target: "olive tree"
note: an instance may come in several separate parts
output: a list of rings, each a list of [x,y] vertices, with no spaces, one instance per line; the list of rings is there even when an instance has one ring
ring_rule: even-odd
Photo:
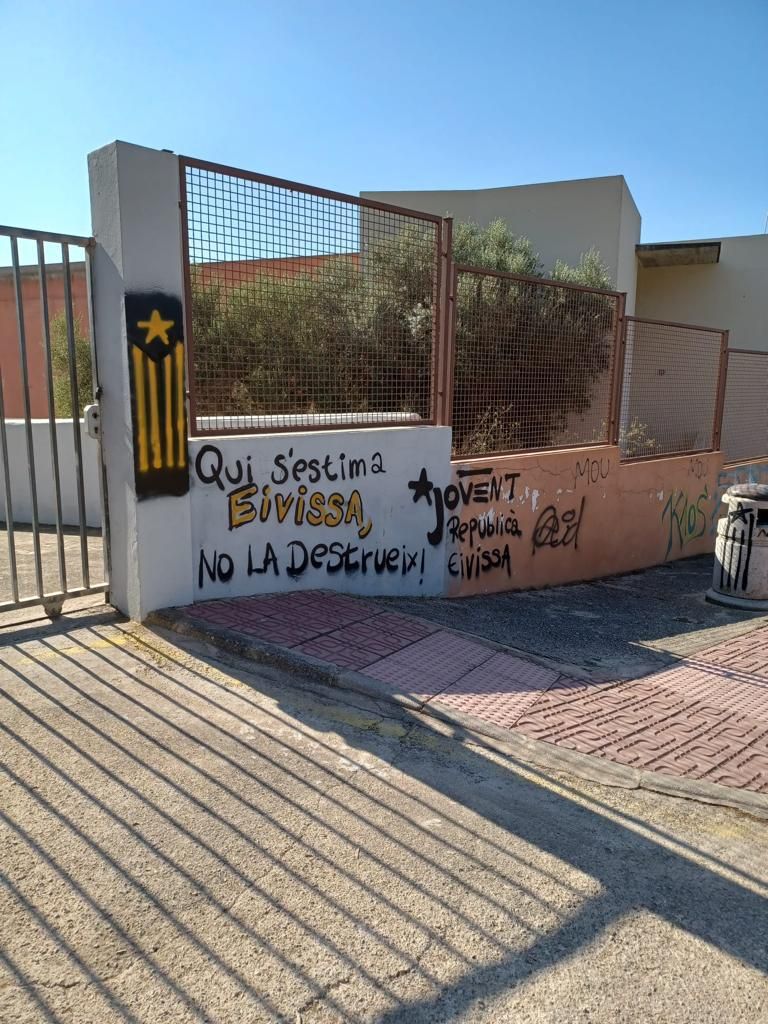
[[[253,261],[237,283],[217,278],[203,265],[192,267],[192,308],[197,414],[272,414],[407,412],[427,416],[430,406],[435,315],[435,234],[415,224],[364,245],[360,253],[331,255],[275,270],[269,261]],[[464,453],[548,445],[572,415],[589,408],[594,388],[610,365],[612,308],[609,298],[498,277],[461,274],[457,300],[454,447]],[[541,264],[529,240],[514,235],[503,221],[497,220],[486,227],[460,222],[454,229],[453,258],[458,263],[534,278],[543,277]],[[609,277],[596,251],[589,251],[574,268],[558,260],[552,276],[564,285],[576,283],[609,288]],[[556,403],[540,400],[556,375],[567,375],[569,386]]]

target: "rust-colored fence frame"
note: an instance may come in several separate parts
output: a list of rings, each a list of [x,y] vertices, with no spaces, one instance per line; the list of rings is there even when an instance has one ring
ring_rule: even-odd
[[[593,441],[580,441],[549,446],[506,449],[454,457],[454,461],[539,452],[620,445],[624,405],[631,397],[626,374],[628,331],[634,323],[720,334],[721,340],[712,432],[709,446],[640,455],[621,455],[622,461],[639,461],[719,450],[721,441],[728,359],[728,331],[702,326],[626,315],[626,293],[613,290],[455,263],[452,257],[452,219],[213,162],[180,155],[179,170],[185,325],[190,436],[201,437],[322,431],[410,425],[452,425],[455,386],[457,309],[458,284],[461,274],[481,275],[523,284],[605,296],[615,301],[606,437]],[[430,358],[429,416],[415,419],[407,413],[387,415],[386,421],[352,413],[334,423],[334,413],[321,414],[323,422],[300,422],[304,414],[295,414],[297,422],[280,424],[258,423],[259,415],[221,412],[218,418],[241,421],[235,426],[201,425],[207,417],[198,415],[195,368],[195,341],[192,323],[192,266],[189,259],[190,245],[187,181],[188,168],[342,203],[347,205],[425,222],[435,227],[435,259],[432,278],[432,340]],[[279,417],[279,412],[264,416],[265,421]]]
[[[189,434],[194,437],[227,436],[357,429],[381,426],[427,426],[447,424],[445,402],[447,333],[450,329],[447,304],[443,299],[450,278],[451,244],[451,222],[440,216],[259,173],[186,156],[178,156],[184,297],[185,341],[187,365],[187,394],[189,406]],[[271,187],[289,190],[381,212],[425,221],[435,225],[435,264],[433,302],[433,338],[431,356],[430,413],[429,418],[389,418],[384,422],[350,419],[343,422],[333,423],[225,427],[199,428],[194,368],[194,333],[192,327],[192,283],[189,253],[189,225],[187,195],[187,168],[254,182]],[[220,418],[238,418],[238,414],[223,414]]]
[[[452,425],[455,378],[457,302],[459,275],[463,273],[483,275],[521,283],[606,296],[616,301],[616,312],[613,333],[613,342],[607,438],[590,442],[582,441],[545,447],[533,447],[495,450],[476,455],[452,455],[452,462],[465,462],[477,458],[502,457],[574,449],[612,446],[618,444],[619,422],[619,406],[623,373],[623,359],[625,336],[624,325],[626,302],[626,293],[613,290],[496,270],[467,264],[453,263],[450,277],[451,287],[446,299],[447,339],[445,398],[446,407],[445,422]]]
[[[768,350],[729,347],[726,352],[726,368],[722,391],[722,401],[720,413],[720,422],[721,430],[719,440],[719,447],[722,443],[722,427],[724,422],[726,394],[731,357],[737,355],[755,356],[765,359],[768,364]],[[724,457],[724,466],[730,467],[764,459],[768,459],[768,444],[762,455],[749,456],[744,458],[730,459],[726,457],[727,453],[722,449]],[[768,393],[765,399],[768,403]]]
[[[621,375],[617,381],[617,406],[618,414],[614,444],[619,445],[621,424],[624,402],[629,399],[629,388],[624,389],[624,376],[626,364],[627,334],[631,324],[638,323],[667,328],[682,329],[717,334],[721,337],[717,380],[716,384],[711,441],[710,446],[634,456],[626,456],[620,452],[620,462],[637,462],[707,453],[720,450],[727,373],[729,334],[729,330],[694,324],[624,315],[621,345]]]

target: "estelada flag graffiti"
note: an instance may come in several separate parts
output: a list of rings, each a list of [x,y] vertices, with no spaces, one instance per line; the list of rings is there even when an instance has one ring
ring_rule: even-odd
[[[138,498],[167,495],[183,495],[189,490],[185,380],[185,367],[182,305],[178,298],[159,292],[126,294],[125,307],[131,379],[136,490]]]

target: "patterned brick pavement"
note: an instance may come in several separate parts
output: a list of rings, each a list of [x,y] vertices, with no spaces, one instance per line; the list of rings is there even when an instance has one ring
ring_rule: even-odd
[[[528,736],[643,769],[768,793],[768,630],[764,628],[726,641],[672,667],[635,681],[572,688],[552,687],[514,726]]]
[[[432,702],[499,727],[515,729],[529,737],[641,769],[768,793],[768,629],[763,628],[731,639],[644,678],[627,682],[595,683],[565,675],[421,619],[384,611],[372,602],[320,591],[206,602],[187,610],[190,617],[313,656],[336,666],[364,672],[396,693],[406,693],[426,704]]]

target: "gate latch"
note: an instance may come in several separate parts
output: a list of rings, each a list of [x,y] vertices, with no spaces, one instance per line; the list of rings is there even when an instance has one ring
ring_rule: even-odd
[[[96,439],[100,439],[100,408],[98,402],[85,406],[84,411],[84,418],[86,430],[89,437]]]

